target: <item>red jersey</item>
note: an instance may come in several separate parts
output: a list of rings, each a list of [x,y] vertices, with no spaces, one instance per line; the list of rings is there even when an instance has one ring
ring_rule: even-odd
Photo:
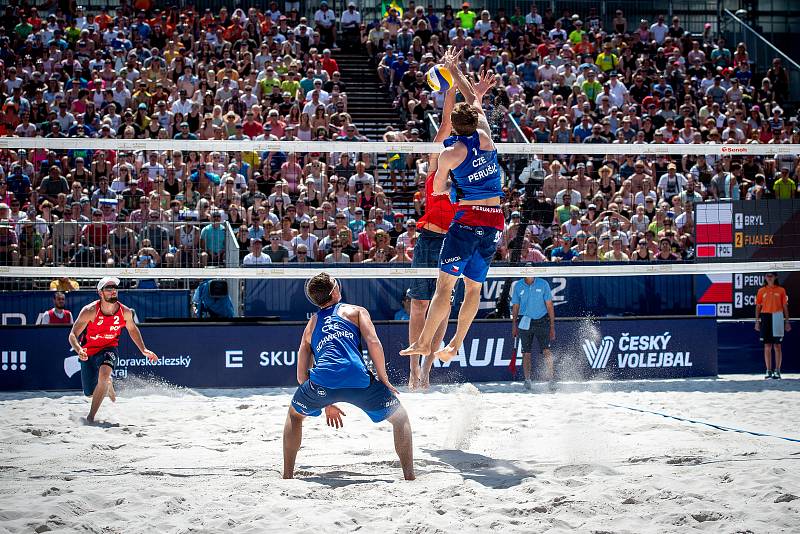
[[[428,224],[433,224],[446,231],[449,227],[455,215],[455,206],[451,203],[449,194],[434,194],[433,187],[433,180],[436,172],[430,172],[427,178],[425,186],[425,212],[423,216],[419,218],[418,227],[427,229]]]
[[[94,318],[87,326],[82,346],[87,351],[87,355],[91,356],[99,352],[105,348],[118,346],[120,333],[126,325],[126,321],[124,315],[124,311],[128,309],[120,303],[117,311],[112,315],[106,315],[101,312],[100,301],[95,301],[95,314]]]
[[[68,310],[63,310],[63,314],[62,317],[58,317],[55,312],[56,311],[52,308],[47,311],[48,318],[47,320],[47,324],[72,324],[72,313]]]

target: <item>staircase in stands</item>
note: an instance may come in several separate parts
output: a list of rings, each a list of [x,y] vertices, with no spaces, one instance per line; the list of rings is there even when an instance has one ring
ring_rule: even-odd
[[[335,57],[338,64],[342,80],[346,85],[348,111],[360,134],[365,136],[371,141],[382,141],[387,126],[391,125],[396,129],[401,129],[399,112],[393,107],[393,100],[380,82],[375,63],[371,61],[366,54],[338,52]],[[397,176],[398,188],[396,192],[392,187],[389,170],[383,167],[388,163],[388,154],[378,153],[374,168],[369,171],[374,175],[377,182],[381,184],[388,197],[392,199],[394,208],[409,215],[413,213],[413,194],[415,190],[415,179],[413,170],[399,171]]]

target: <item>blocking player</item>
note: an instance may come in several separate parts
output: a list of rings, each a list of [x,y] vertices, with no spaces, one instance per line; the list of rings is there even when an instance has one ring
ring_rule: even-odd
[[[447,191],[447,179],[452,170],[454,184],[463,192],[454,219],[450,225],[444,240],[439,261],[440,270],[435,292],[423,330],[416,341],[402,351],[401,355],[425,355],[431,351],[433,337],[441,322],[448,315],[450,303],[449,297],[458,278],[463,275],[465,284],[465,296],[459,312],[457,330],[450,343],[433,354],[445,362],[454,357],[464,340],[479,307],[481,289],[502,234],[504,219],[500,205],[503,193],[496,148],[491,138],[491,129],[482,108],[483,95],[496,83],[493,75],[485,71],[477,83],[470,82],[459,68],[460,53],[450,47],[444,57],[444,64],[452,74],[457,87],[467,101],[455,105],[451,115],[453,135],[444,141],[445,148],[440,155],[433,185],[435,194]]]
[[[159,361],[157,355],[146,348],[139,330],[134,321],[131,309],[118,302],[117,292],[120,281],[117,277],[104,277],[99,281],[97,288],[99,299],[87,305],[82,309],[69,334],[69,342],[78,355],[81,365],[81,378],[84,394],[92,398],[90,411],[86,419],[88,423],[93,423],[98,410],[106,394],[114,403],[116,396],[112,382],[111,373],[118,358],[118,350],[119,336],[123,328],[127,330],[131,338],[143,355],[153,362]],[[81,343],[80,337],[86,330]]]
[[[415,244],[412,267],[438,267],[439,257],[445,235],[455,214],[455,209],[449,193],[434,193],[433,182],[438,166],[438,152],[430,154],[429,159],[428,175],[425,185],[425,213],[418,221],[419,236]],[[414,279],[409,290],[411,305],[409,325],[409,344],[417,340],[425,323],[425,316],[436,287],[435,279],[420,278]],[[431,351],[424,355],[421,365],[418,356],[411,356],[410,361],[409,388],[427,389],[429,385],[429,378],[434,356]],[[442,142],[451,134],[451,122],[450,115],[455,105],[456,89],[452,87],[445,93],[441,124],[433,142]],[[431,348],[438,348],[445,335],[449,313],[441,321],[432,338]]]
[[[341,294],[337,280],[326,273],[319,273],[306,283],[306,297],[320,309],[309,320],[302,337],[297,360],[297,378],[300,385],[293,396],[285,424],[283,438],[284,465],[283,479],[293,478],[296,456],[302,442],[302,425],[306,416],[318,416],[325,409],[328,422],[337,421],[336,427],[340,426],[342,412],[332,405],[337,402],[345,402],[360,407],[376,424],[385,420],[393,425],[395,447],[406,480],[414,480],[412,436],[408,415],[395,395],[397,391],[390,382],[386,370],[383,349],[367,309],[341,302]],[[377,377],[367,370],[362,358],[361,347],[362,340],[366,343]]]

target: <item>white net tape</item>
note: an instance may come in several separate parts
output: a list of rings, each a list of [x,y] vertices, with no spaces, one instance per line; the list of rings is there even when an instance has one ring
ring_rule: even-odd
[[[229,268],[161,268],[157,269],[46,267],[33,268],[17,267],[0,267],[0,278],[56,278],[64,276],[86,278],[99,278],[111,275],[123,278],[168,278],[189,279],[212,278],[247,279],[305,279],[323,270],[336,278],[346,279],[365,278],[435,278],[440,270],[433,268],[396,267],[389,265],[385,267],[363,267],[359,266],[337,267],[332,264],[313,263],[303,267],[286,266]],[[710,274],[800,271],[800,261],[764,261],[760,262],[719,263],[637,263],[606,265],[561,265],[557,263],[541,264],[534,266],[501,266],[489,268],[489,278],[508,278],[529,276],[542,277],[555,277],[605,276]]]
[[[415,154],[439,152],[444,148],[439,143],[399,143],[356,141],[286,141],[220,140],[98,139],[65,138],[58,139],[0,137],[0,149],[85,150],[89,149],[102,150],[146,151],[151,150],[163,151],[170,150],[210,152],[264,151],[273,152],[323,152],[334,153],[351,152],[378,153],[408,153]],[[553,144],[498,143],[497,148],[499,154],[538,155],[623,155],[627,154],[646,155],[690,155],[745,156],[752,155],[771,156],[800,154],[800,145],[794,144],[568,144]]]

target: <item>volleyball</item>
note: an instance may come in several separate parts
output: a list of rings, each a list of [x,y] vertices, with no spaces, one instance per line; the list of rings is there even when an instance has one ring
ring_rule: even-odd
[[[453,84],[453,77],[450,71],[443,65],[435,65],[427,71],[427,82],[433,91],[447,91]]]

